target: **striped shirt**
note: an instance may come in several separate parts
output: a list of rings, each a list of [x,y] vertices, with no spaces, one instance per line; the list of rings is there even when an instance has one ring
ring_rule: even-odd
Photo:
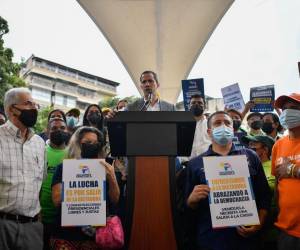
[[[26,141],[21,137],[21,133],[19,129],[9,121],[0,127],[0,212],[8,213],[33,217],[39,213],[40,209],[39,197],[42,181],[46,174],[45,165],[45,146],[44,141],[30,130]]]

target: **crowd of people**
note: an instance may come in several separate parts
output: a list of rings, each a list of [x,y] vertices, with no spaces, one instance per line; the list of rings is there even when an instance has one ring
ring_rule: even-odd
[[[185,250],[213,250],[264,249],[295,250],[300,249],[300,196],[298,192],[300,185],[300,94],[294,94],[279,96],[273,104],[276,112],[261,113],[248,111],[256,104],[249,100],[243,112],[233,109],[226,109],[206,116],[206,102],[204,97],[196,94],[191,97],[189,107],[196,121],[194,139],[190,156],[176,158],[176,170],[177,183],[176,192],[182,193],[181,200],[176,199],[181,223],[181,236]],[[37,121],[39,106],[33,99],[30,90],[26,88],[14,88],[7,91],[4,97],[4,112],[0,112],[0,249],[102,249],[95,243],[95,228],[90,226],[78,227],[61,227],[62,173],[64,159],[99,159],[106,170],[107,216],[117,215],[124,221],[126,214],[126,184],[128,172],[128,159],[124,157],[110,157],[109,138],[105,122],[120,111],[175,111],[175,106],[159,98],[158,92],[159,82],[156,73],[152,71],[144,71],[140,78],[140,86],[144,96],[129,104],[126,99],[120,100],[114,109],[104,109],[97,104],[93,104],[87,107],[81,119],[80,111],[74,108],[66,112],[58,109],[52,110],[49,114],[44,132],[36,135],[32,128]],[[214,229],[212,225],[209,204],[209,197],[210,188],[206,181],[203,159],[210,156],[234,156],[245,154],[257,208],[260,224]]]

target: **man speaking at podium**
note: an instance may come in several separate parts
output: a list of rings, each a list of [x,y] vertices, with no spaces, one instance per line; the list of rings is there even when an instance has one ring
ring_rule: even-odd
[[[175,106],[165,101],[159,99],[157,91],[159,84],[156,73],[152,71],[147,70],[142,73],[140,77],[140,86],[143,92],[144,96],[131,104],[128,105],[127,108],[128,111],[175,111]]]

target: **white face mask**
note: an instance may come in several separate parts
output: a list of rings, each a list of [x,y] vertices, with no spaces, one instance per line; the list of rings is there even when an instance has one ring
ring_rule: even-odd
[[[296,128],[296,127],[300,126],[300,110],[294,109],[285,109],[281,114],[279,118],[280,120],[281,125],[285,128],[288,129]]]

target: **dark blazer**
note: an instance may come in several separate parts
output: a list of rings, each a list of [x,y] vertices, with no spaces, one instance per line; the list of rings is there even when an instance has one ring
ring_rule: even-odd
[[[126,109],[128,110],[126,111],[140,111],[142,107],[144,104],[144,98],[141,98],[136,101],[128,105]],[[174,105],[162,100],[159,100],[160,110],[161,111],[175,111],[175,107]]]

